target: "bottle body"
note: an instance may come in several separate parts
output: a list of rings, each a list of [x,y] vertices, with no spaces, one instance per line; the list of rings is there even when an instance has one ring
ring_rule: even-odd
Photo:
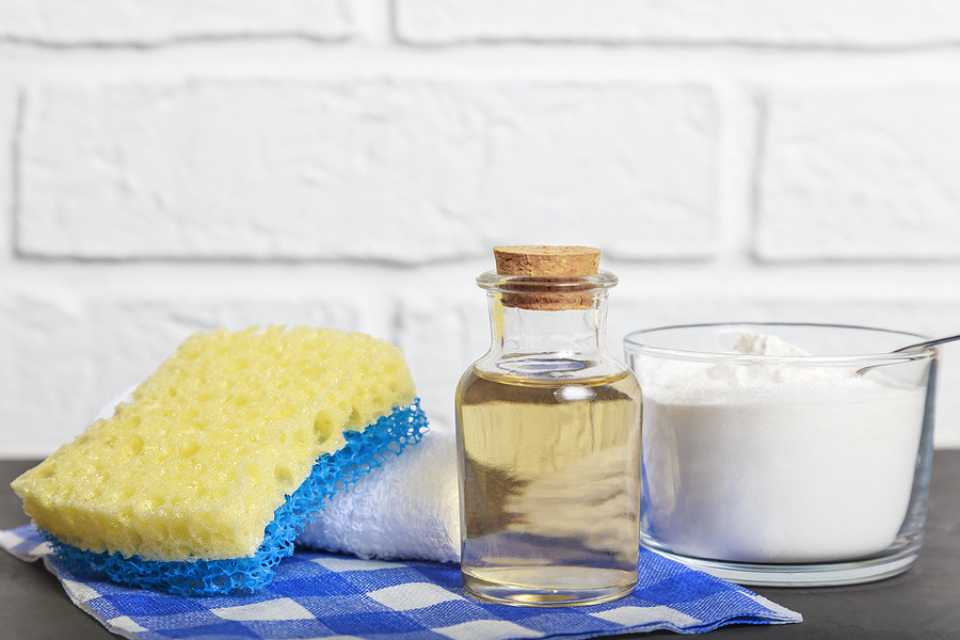
[[[456,413],[461,491],[462,571],[466,592],[485,600],[527,606],[565,606],[595,604],[625,596],[637,581],[641,484],[641,390],[632,372],[603,353],[606,288],[596,285],[558,294],[539,284],[531,291],[489,275],[495,284],[488,287],[492,338],[490,350],[463,374],[456,392]]]
[[[632,373],[623,372],[601,377],[556,381],[490,375],[472,367],[463,377],[458,388],[458,441],[462,462],[462,570],[467,590],[486,599],[533,605],[594,604],[629,594],[636,582],[639,545],[640,461],[640,389]]]

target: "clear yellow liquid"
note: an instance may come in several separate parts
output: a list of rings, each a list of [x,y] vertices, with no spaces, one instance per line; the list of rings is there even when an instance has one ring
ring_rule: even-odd
[[[466,589],[479,597],[516,604],[549,605],[592,604],[627,594],[636,582],[639,539],[641,417],[640,388],[631,373],[620,373],[609,377],[564,381],[495,376],[472,369],[465,374],[458,389],[458,437],[462,452],[463,547],[462,566]]]

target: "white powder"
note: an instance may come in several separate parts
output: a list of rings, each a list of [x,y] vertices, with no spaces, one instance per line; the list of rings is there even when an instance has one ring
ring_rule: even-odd
[[[761,563],[818,562],[852,559],[881,551],[893,543],[907,511],[919,444],[925,397],[924,388],[897,386],[880,372],[857,377],[851,368],[765,364],[718,364],[641,358],[637,364],[644,391],[644,534],[675,553],[706,558]],[[755,355],[801,356],[806,353],[774,336],[741,334],[734,345],[734,352]]]

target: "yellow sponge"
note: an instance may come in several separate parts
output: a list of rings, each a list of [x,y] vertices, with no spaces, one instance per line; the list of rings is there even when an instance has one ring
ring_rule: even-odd
[[[344,443],[343,429],[359,429],[414,399],[414,385],[401,353],[391,345],[362,334],[317,329],[272,327],[235,332],[219,331],[191,336],[109,419],[96,422],[85,433],[15,480],[12,486],[36,524],[69,545],[96,552],[106,551],[153,560],[227,559],[254,555],[264,538],[264,530],[278,507],[307,477],[319,455],[339,449]]]

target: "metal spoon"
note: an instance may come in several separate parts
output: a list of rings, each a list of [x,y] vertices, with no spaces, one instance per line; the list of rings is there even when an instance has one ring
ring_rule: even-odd
[[[951,342],[960,340],[960,334],[923,341],[893,350],[891,353],[902,353],[920,350]],[[856,371],[856,375],[862,375],[869,370],[886,365],[879,364],[877,365],[871,365],[860,369]]]

